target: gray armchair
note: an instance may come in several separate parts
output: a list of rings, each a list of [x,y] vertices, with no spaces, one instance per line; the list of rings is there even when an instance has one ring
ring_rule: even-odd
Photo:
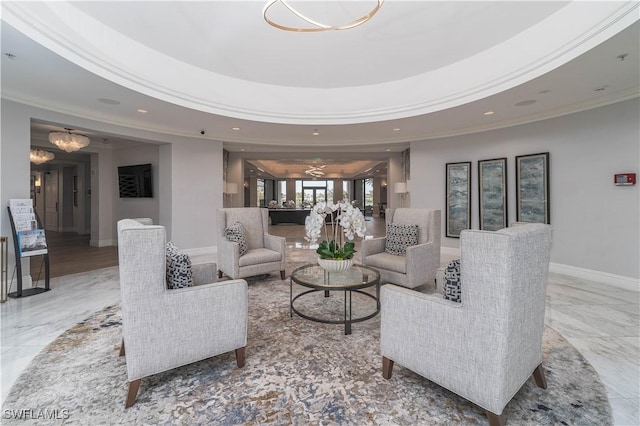
[[[426,294],[391,285],[381,287],[381,353],[383,357],[383,376],[389,380],[395,362],[471,401],[485,410],[491,425],[500,425],[504,423],[503,409],[532,374],[538,387],[547,388],[542,365],[542,337],[544,326],[545,300],[551,243],[551,227],[543,224],[524,224],[494,232],[467,230],[461,232],[461,303],[445,300],[441,294]]]
[[[386,225],[393,223],[401,225],[418,225],[418,244],[407,248],[405,257],[387,253],[385,249],[387,237],[380,237],[362,241],[361,248],[361,259],[363,264],[379,270],[381,277],[381,282],[397,284],[409,288],[413,288],[434,282],[440,262],[441,230],[441,210],[410,208],[399,208],[397,209],[386,209],[385,214]]]
[[[193,265],[194,286],[178,289],[167,289],[166,278],[166,236],[164,227],[151,225],[148,219],[123,219],[117,223],[121,305],[123,329],[123,343],[120,355],[125,355],[129,385],[125,408],[134,404],[142,378],[217,355],[234,350],[238,367],[244,366],[247,338],[248,298],[246,280],[233,280],[216,283],[215,264]]]
[[[275,271],[280,271],[281,279],[285,280],[285,238],[268,234],[268,208],[222,208],[217,211],[217,223],[219,232],[218,251],[218,260],[219,278],[223,273],[233,279],[248,277],[268,273]],[[240,256],[240,247],[237,242],[229,241],[225,236],[224,230],[237,222],[241,223],[244,229],[248,250],[244,255]]]

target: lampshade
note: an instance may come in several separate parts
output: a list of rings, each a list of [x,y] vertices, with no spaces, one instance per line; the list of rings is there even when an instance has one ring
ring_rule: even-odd
[[[396,193],[403,194],[408,192],[407,187],[407,183],[405,182],[396,182],[394,186],[394,192]]]
[[[90,144],[90,140],[87,136],[79,134],[71,133],[71,129],[67,129],[66,128],[67,132],[49,132],[49,141],[56,146],[61,149],[67,152],[72,152],[77,151],[84,148]]]
[[[49,161],[54,160],[55,156],[52,152],[36,149],[30,149],[30,162],[37,164],[42,164]]]
[[[238,192],[238,184],[236,183],[227,183],[226,186],[226,193],[229,194],[237,194]]]

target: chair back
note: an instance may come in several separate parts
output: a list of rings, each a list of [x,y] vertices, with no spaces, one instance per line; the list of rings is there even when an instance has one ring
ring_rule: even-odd
[[[166,232],[163,226],[142,224],[138,220],[130,219],[124,219],[117,222],[120,286],[121,302],[123,310],[141,301],[149,301],[155,295],[165,294],[166,288]]]
[[[403,225],[418,225],[418,243],[421,244],[431,241],[435,241],[440,248],[441,222],[441,215],[440,210],[421,208],[398,208],[394,209],[387,209],[385,215],[386,225],[391,223]]]
[[[542,356],[541,351],[545,312],[545,298],[548,276],[552,235],[552,227],[544,224],[525,224],[494,231],[462,230],[460,239],[461,251],[461,291],[462,307],[467,317],[469,333],[491,341],[494,358],[505,367],[502,371],[524,371],[539,364]]]
[[[224,238],[224,230],[230,226],[237,222],[241,223],[245,231],[245,236],[249,249],[264,248],[264,234],[268,232],[268,212],[267,208],[247,207],[245,208],[226,208],[218,209],[217,220],[219,234],[221,238]]]

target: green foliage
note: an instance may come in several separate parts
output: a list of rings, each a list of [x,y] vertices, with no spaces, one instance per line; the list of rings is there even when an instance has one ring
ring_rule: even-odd
[[[347,242],[341,247],[337,244],[335,240],[327,241],[325,240],[320,243],[318,248],[315,252],[323,259],[329,259],[338,260],[351,259],[356,252],[355,248],[355,244],[352,242]]]

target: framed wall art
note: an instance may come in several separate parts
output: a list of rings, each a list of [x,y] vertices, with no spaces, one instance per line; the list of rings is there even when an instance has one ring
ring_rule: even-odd
[[[522,222],[530,222],[550,224],[549,171],[549,152],[535,154],[516,156],[516,201],[517,221]]]
[[[471,215],[470,209],[471,203],[471,162],[459,162],[457,163],[446,163],[446,213],[445,217],[446,237],[459,238],[460,232],[464,229],[470,229]]]
[[[478,161],[479,208],[479,224],[481,230],[495,231],[504,228],[508,226],[507,199],[507,158],[494,159]]]

